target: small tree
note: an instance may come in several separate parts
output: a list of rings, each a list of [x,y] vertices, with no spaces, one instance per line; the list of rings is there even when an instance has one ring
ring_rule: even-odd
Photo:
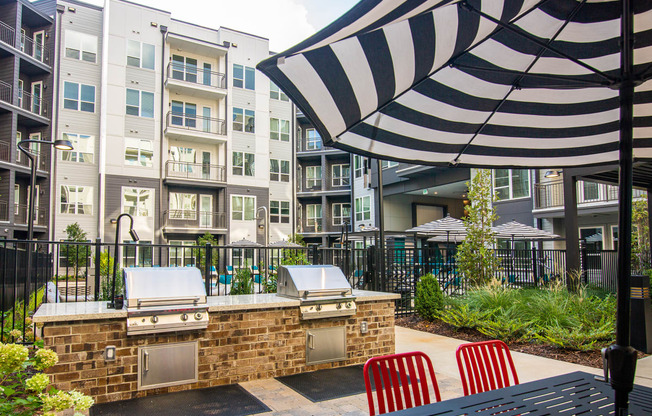
[[[283,249],[281,261],[281,265],[309,265],[307,254],[307,250],[304,248],[288,249]],[[296,234],[289,237],[288,241],[292,243],[298,244],[305,247],[305,243],[301,235]]]
[[[207,232],[202,236],[197,239],[197,245],[204,248],[207,244],[211,244],[212,247],[211,252],[211,266],[217,266],[219,262],[219,256],[217,248],[218,244],[219,244],[216,238],[211,234]],[[198,251],[197,258],[200,270],[204,272],[205,268],[206,258],[205,251],[201,247]]]
[[[61,255],[65,256],[68,266],[74,269],[74,274],[77,278],[79,274],[79,268],[88,265],[88,259],[90,255],[90,245],[80,244],[67,244],[62,246],[61,251]],[[67,236],[66,241],[73,242],[88,242],[87,234],[76,221],[75,223],[68,225],[65,230]]]
[[[111,290],[112,276],[114,261],[113,257],[107,252],[101,252],[99,261],[100,271],[100,292],[99,296],[101,301],[107,301],[111,299]],[[116,279],[116,294],[123,293],[123,280],[117,276]],[[95,258],[94,261],[96,262],[99,260]]]
[[[421,277],[416,287],[415,305],[415,309],[418,315],[427,320],[432,321],[438,316],[439,311],[443,309],[444,303],[443,295],[438,280],[430,273]]]
[[[650,268],[650,251],[649,228],[649,222],[647,197],[645,194],[643,198],[633,201],[632,218],[632,269],[639,271],[643,271]]]
[[[468,197],[471,203],[467,208],[468,214],[463,220],[467,229],[467,234],[465,239],[459,247],[457,253],[458,270],[472,285],[479,286],[493,278],[498,268],[498,261],[493,248],[496,243],[495,235],[491,228],[494,221],[498,219],[492,204],[496,200],[491,181],[491,174],[489,170],[479,170],[468,185]]]

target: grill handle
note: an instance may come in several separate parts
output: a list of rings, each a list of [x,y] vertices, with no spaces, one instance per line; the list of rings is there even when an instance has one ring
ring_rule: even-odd
[[[350,294],[350,289],[338,291],[332,290],[305,290],[303,298],[316,297],[323,297],[342,296],[346,296]]]
[[[196,297],[180,297],[172,299],[143,299],[141,298],[137,299],[137,303],[138,307],[145,306],[163,306],[177,304],[186,304],[190,302],[197,304],[201,299],[201,297]]]
[[[308,348],[312,350],[314,349],[314,335],[310,333],[308,333]]]
[[[144,355],[144,372],[148,372],[149,370],[149,354],[146,350],[143,355]]]

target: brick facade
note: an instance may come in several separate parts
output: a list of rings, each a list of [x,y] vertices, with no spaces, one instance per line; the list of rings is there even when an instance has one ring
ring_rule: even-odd
[[[115,319],[49,323],[43,325],[44,344],[59,353],[60,363],[48,370],[55,387],[66,390],[75,389],[94,397],[97,403],[122,400],[154,394],[237,383],[257,379],[276,377],[327,368],[364,363],[369,357],[393,353],[395,349],[394,328],[394,302],[390,300],[359,302],[356,315],[346,318],[333,318],[301,321],[297,307],[249,310],[233,312],[211,312],[208,330],[203,330],[134,336],[126,337],[126,319]],[[137,391],[138,347],[197,340],[199,345],[199,382],[184,385]],[[348,360],[339,362],[306,366],[306,330],[337,326],[346,324]],[[103,352],[107,345],[117,346],[117,359],[113,362],[104,362]],[[360,333],[361,321],[367,321],[369,330],[365,335]]]

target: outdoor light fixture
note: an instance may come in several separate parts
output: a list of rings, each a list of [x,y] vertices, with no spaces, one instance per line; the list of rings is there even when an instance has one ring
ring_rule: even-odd
[[[112,309],[116,309],[116,298],[115,289],[117,272],[118,256],[119,239],[120,231],[120,222],[121,218],[127,216],[130,220],[130,226],[129,233],[133,241],[135,242],[139,241],[139,237],[133,227],[133,218],[130,214],[122,213],[116,219],[112,219],[109,221],[113,224],[116,224],[116,230],[114,250],[114,262],[113,266],[112,287],[112,292],[110,300],[107,304],[107,308]]]
[[[545,178],[558,178],[560,175],[561,171],[559,170],[548,170],[544,175]]]

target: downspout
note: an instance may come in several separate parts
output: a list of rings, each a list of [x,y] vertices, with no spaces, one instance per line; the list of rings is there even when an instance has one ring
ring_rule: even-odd
[[[296,183],[297,178],[296,171],[297,157],[296,153],[297,133],[297,123],[296,108],[295,104],[291,101],[292,120],[292,124],[291,128],[293,133],[292,150],[292,157],[293,165],[291,169],[292,171],[292,206],[291,211],[295,217],[297,212],[296,207],[297,196],[296,193],[297,188]],[[292,226],[291,236],[293,240],[296,233],[296,218],[292,218],[291,222]]]
[[[105,1],[103,12],[102,45],[101,64],[100,109],[99,155],[98,168],[99,172],[98,179],[98,213],[97,234],[101,241],[104,239],[105,208],[106,158],[106,148],[108,93],[108,67],[109,45],[109,27],[110,1]]]
[[[158,235],[158,243],[163,244],[163,234],[162,232],[164,219],[163,216],[164,210],[163,199],[163,191],[164,159],[166,159],[164,151],[165,107],[165,80],[166,76],[165,71],[165,52],[166,38],[168,27],[161,24],[160,31],[162,36],[161,55],[161,87],[160,134],[160,144],[159,155],[160,159],[159,168],[159,205],[158,228],[156,232]],[[161,255],[160,251],[159,249],[159,256]],[[160,258],[159,258],[159,265],[161,260]]]
[[[62,16],[65,11],[65,7],[60,4],[56,5],[57,18],[55,21],[55,46],[57,46],[53,59],[55,59],[55,74],[52,87],[52,92],[54,96],[54,107],[51,112],[52,120],[52,129],[53,141],[59,137],[58,127],[59,93],[58,94],[60,80],[61,32]],[[56,232],[55,227],[56,223],[57,203],[56,197],[57,193],[57,161],[56,152],[52,151],[51,175],[50,204],[50,209],[49,240],[54,241]]]

